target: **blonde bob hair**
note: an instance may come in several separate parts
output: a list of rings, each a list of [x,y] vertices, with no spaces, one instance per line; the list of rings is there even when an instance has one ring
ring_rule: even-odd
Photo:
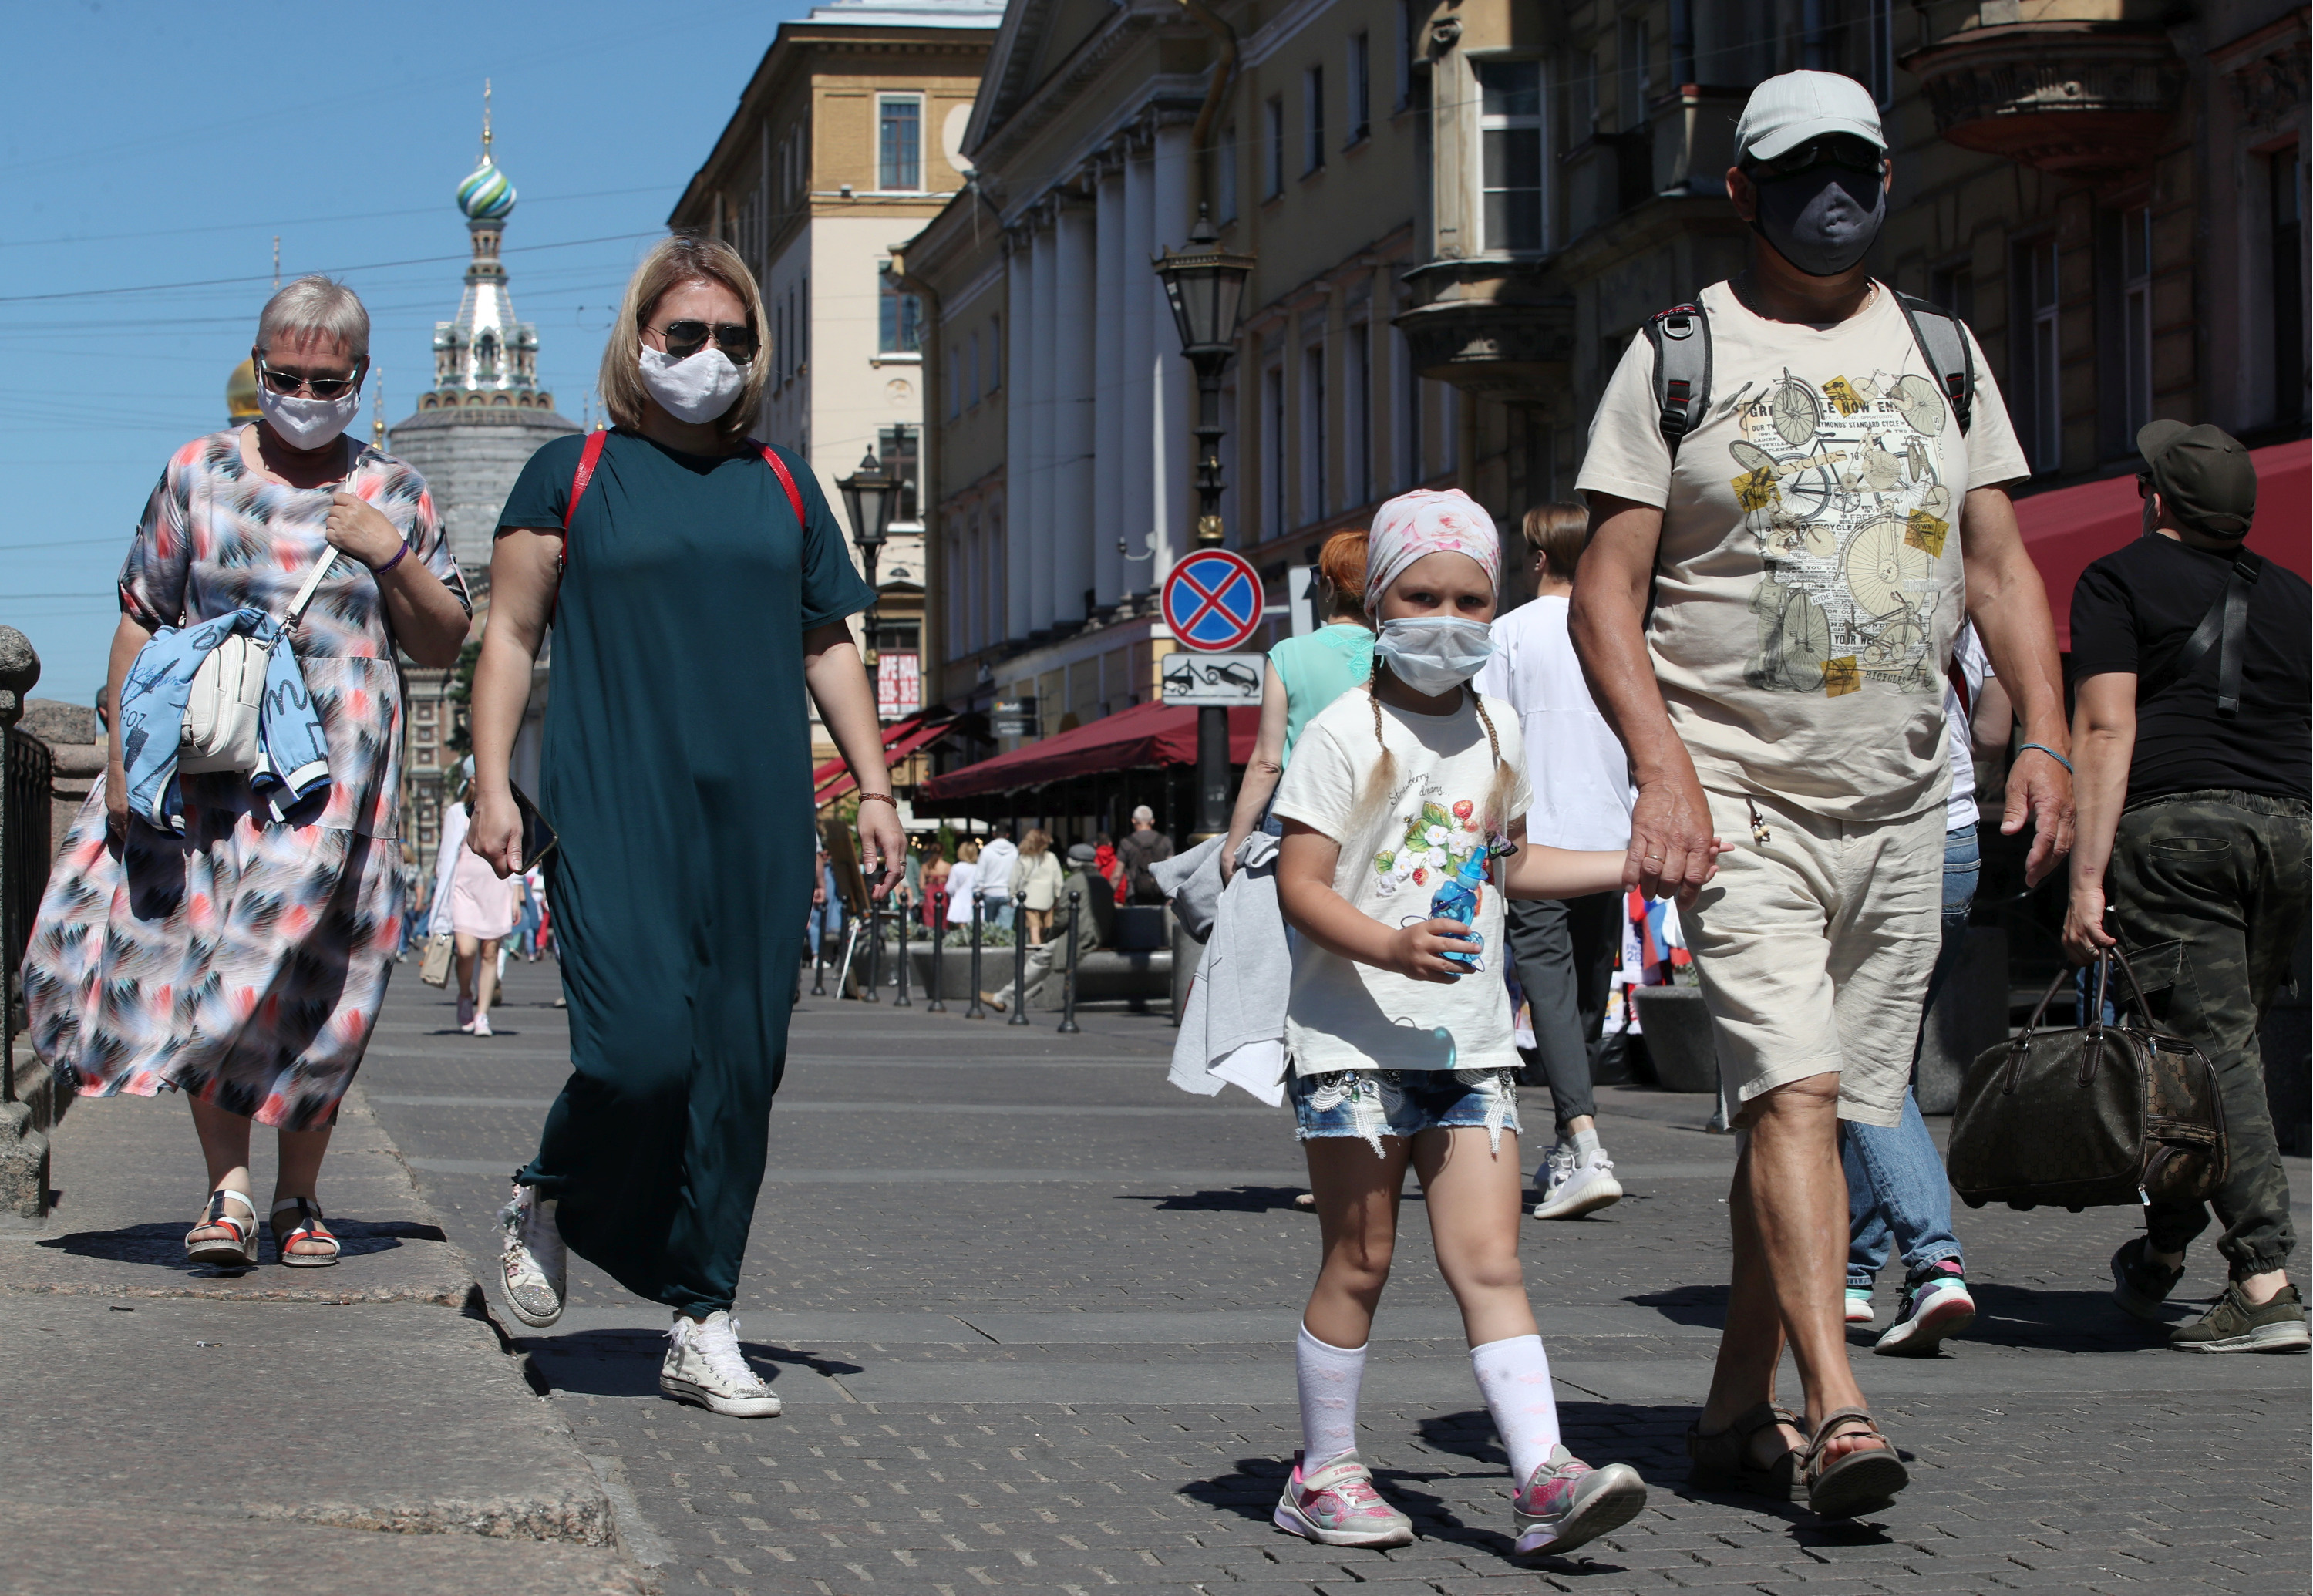
[[[646,255],[629,281],[618,318],[611,327],[598,375],[598,390],[611,416],[624,429],[639,430],[646,409],[646,392],[640,375],[641,333],[662,299],[670,290],[694,282],[713,282],[727,288],[744,304],[748,325],[761,340],[767,318],[755,279],[738,252],[721,241],[692,234],[675,234],[657,242]],[[719,438],[734,446],[749,436],[756,422],[772,361],[760,341],[757,356],[745,369],[745,382],[730,409],[714,424]]]

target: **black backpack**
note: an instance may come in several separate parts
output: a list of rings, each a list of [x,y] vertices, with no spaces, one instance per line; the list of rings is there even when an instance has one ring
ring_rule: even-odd
[[[1658,312],[1647,322],[1644,331],[1655,352],[1654,392],[1661,433],[1674,458],[1684,436],[1702,424],[1709,409],[1712,370],[1711,341],[1708,315],[1700,304],[1685,304]],[[1975,372],[1971,343],[1959,319],[1942,308],[1910,295],[1895,295],[1929,369],[1937,374],[1964,436],[1970,430]]]

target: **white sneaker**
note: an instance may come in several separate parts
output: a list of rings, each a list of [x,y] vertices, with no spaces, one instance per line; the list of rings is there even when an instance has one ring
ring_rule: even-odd
[[[738,1322],[726,1311],[717,1310],[702,1321],[678,1311],[667,1334],[671,1345],[663,1364],[659,1383],[662,1392],[679,1400],[692,1402],[717,1413],[739,1417],[779,1416],[782,1401],[757,1374],[738,1346]]]
[[[469,1034],[479,1037],[488,1037],[493,1035],[488,1018],[486,1014],[479,1014],[469,1029]]]
[[[1614,1204],[1624,1193],[1613,1175],[1613,1162],[1603,1147],[1595,1148],[1587,1157],[1579,1159],[1571,1143],[1561,1142],[1552,1148],[1537,1175],[1543,1195],[1532,1212],[1536,1219],[1572,1219]]]
[[[1844,1322],[1848,1324],[1868,1324],[1873,1321],[1875,1314],[1872,1288],[1849,1286],[1844,1289]]]
[[[567,1277],[567,1250],[557,1222],[557,1200],[538,1198],[534,1187],[516,1184],[512,1200],[499,1211],[498,1221],[507,1232],[502,1254],[500,1277],[502,1301],[517,1319],[532,1327],[547,1327],[557,1322],[564,1306]]]

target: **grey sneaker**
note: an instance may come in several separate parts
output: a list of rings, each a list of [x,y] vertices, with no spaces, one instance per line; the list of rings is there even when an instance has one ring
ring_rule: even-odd
[[[1648,1495],[1641,1477],[1628,1465],[1615,1463],[1596,1470],[1578,1459],[1561,1444],[1512,1497],[1517,1554],[1543,1551],[1561,1555],[1627,1523],[1644,1508]]]
[[[737,1341],[738,1322],[726,1311],[718,1310],[699,1321],[678,1311],[667,1334],[670,1344],[658,1381],[663,1393],[726,1415],[743,1417],[779,1416],[782,1401],[758,1375],[742,1353]]]
[[[510,1312],[525,1326],[543,1328],[555,1324],[563,1309],[567,1277],[567,1251],[556,1221],[557,1200],[538,1198],[535,1187],[516,1184],[512,1200],[498,1212],[498,1221],[506,1230],[500,1271],[501,1297]]]
[[[2164,1269],[2146,1260],[2147,1239],[2140,1236],[2123,1245],[2113,1256],[2110,1266],[2115,1283],[2113,1301],[2132,1316],[2148,1322],[2160,1322],[2160,1307],[2183,1277],[2184,1268]]]
[[[1537,1176],[1543,1195],[1531,1212],[1537,1220],[1574,1219],[1616,1203],[1624,1194],[1614,1176],[1613,1161],[1602,1147],[1595,1149],[1586,1157],[1578,1156],[1570,1144],[1561,1143],[1552,1148]]]
[[[1271,1518],[1276,1526],[1321,1545],[1372,1548],[1411,1545],[1414,1538],[1411,1520],[1383,1499],[1372,1484],[1370,1473],[1352,1452],[1333,1459],[1304,1478],[1302,1454],[1297,1451],[1292,1468]]]
[[[2230,1283],[2202,1319],[2177,1327],[2168,1343],[2173,1350],[2206,1354],[2304,1351],[2313,1345],[2313,1335],[2309,1335],[2303,1301],[2295,1285],[2285,1285],[2264,1306],[2251,1305],[2240,1293],[2238,1283]]]

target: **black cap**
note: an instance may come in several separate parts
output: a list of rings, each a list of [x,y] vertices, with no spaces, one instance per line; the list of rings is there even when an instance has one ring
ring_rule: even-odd
[[[2257,485],[2255,467],[2245,446],[2213,424],[2191,426],[2171,419],[2149,422],[2137,435],[2137,446],[2149,469],[2143,473],[2181,525],[2212,537],[2239,538],[2248,533],[2254,518]]]

